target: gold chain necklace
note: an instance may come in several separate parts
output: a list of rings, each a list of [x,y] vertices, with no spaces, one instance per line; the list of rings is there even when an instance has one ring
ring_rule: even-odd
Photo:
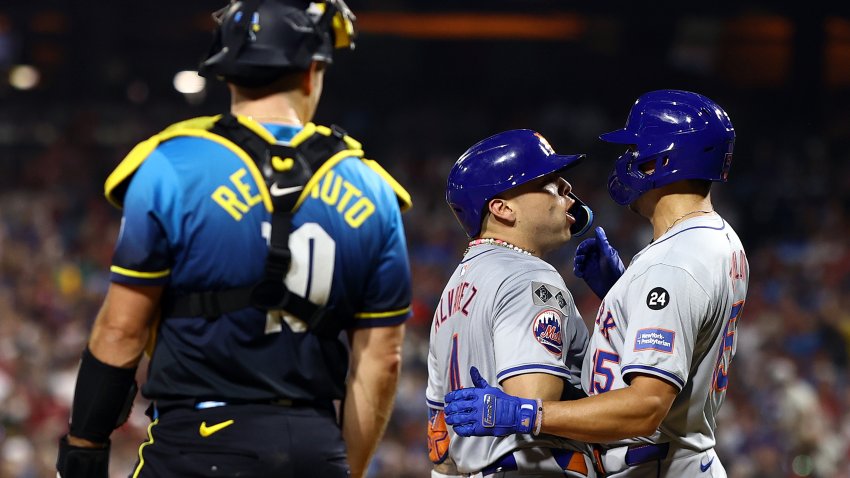
[[[467,248],[464,252],[464,257],[469,252],[472,247],[480,245],[490,245],[499,246],[527,255],[534,255],[534,250],[528,250],[524,249],[502,240],[491,238],[483,238],[474,240],[469,243]]]
[[[694,214],[700,213],[709,214],[715,212],[712,208],[711,210],[694,210],[684,214],[676,219],[665,231],[662,235],[663,235],[670,231],[670,229],[682,220],[687,217]]]

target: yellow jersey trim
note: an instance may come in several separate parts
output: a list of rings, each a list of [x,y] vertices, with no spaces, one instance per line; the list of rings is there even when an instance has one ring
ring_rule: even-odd
[[[361,312],[355,314],[355,318],[360,319],[377,319],[390,317],[403,315],[411,311],[410,307],[405,308],[391,311],[379,312]]]
[[[152,430],[153,426],[158,424],[159,419],[158,418],[149,425],[147,430],[148,434],[148,440],[141,444],[138,451],[139,463],[134,472],[131,478],[137,478],[142,469],[144,465],[143,450],[145,447],[154,443],[154,439],[152,434]]]
[[[111,271],[125,276],[130,277],[146,279],[153,279],[165,277],[170,274],[170,268],[163,271],[150,272],[146,272],[136,271],[120,267],[121,266],[112,265],[110,268]]]

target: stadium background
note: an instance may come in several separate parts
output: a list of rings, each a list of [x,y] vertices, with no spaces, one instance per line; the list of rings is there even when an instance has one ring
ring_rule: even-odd
[[[391,423],[368,476],[373,477],[427,476],[424,394],[428,329],[434,305],[466,242],[443,200],[445,177],[455,158],[475,141],[507,128],[528,127],[542,132],[560,153],[586,152],[590,159],[569,178],[577,191],[590,204],[625,259],[649,241],[650,232],[643,222],[608,199],[604,184],[618,150],[595,140],[598,134],[621,126],[635,97],[650,89],[677,88],[702,92],[727,108],[738,134],[730,183],[714,188],[716,208],[736,227],[748,251],[752,278],[726,405],[721,412],[718,450],[732,477],[850,477],[850,389],[847,378],[850,305],[850,21],[847,7],[825,7],[814,1],[781,7],[745,0],[733,7],[656,5],[650,13],[639,2],[507,1],[484,4],[476,1],[350,0],[360,19],[361,34],[355,52],[340,54],[328,75],[316,122],[340,124],[411,191],[416,206],[405,216],[415,288],[414,316],[409,323],[402,378]],[[219,1],[78,2],[17,0],[0,5],[0,478],[52,477],[56,438],[65,430],[79,353],[108,282],[107,271],[120,217],[101,196],[104,177],[133,145],[175,120],[222,111],[228,105],[225,87],[216,83],[194,93],[192,81],[173,83],[176,72],[195,69],[209,42],[209,12],[221,6]],[[147,424],[141,398],[129,423],[113,435],[112,475],[126,477]],[[599,301],[570,273],[573,244],[549,258],[564,275],[587,321],[592,320]]]

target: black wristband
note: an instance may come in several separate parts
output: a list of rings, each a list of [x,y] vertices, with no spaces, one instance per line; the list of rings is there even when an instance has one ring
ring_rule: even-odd
[[[69,444],[66,435],[60,439],[59,446],[59,451],[56,466],[59,478],[108,478],[108,468],[110,448],[109,441],[104,448],[88,448],[76,447]]]
[[[71,416],[70,431],[71,435],[98,443],[106,443],[112,431],[126,421],[137,390],[135,379],[136,368],[119,368],[101,362],[86,348],[83,353],[75,390]]]

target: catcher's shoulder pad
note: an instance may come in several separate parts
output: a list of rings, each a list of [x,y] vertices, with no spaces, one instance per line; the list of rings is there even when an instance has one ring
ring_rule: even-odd
[[[377,161],[364,158],[364,163],[377,173],[383,180],[389,184],[395,193],[398,199],[400,208],[403,213],[412,207],[412,198],[408,191],[389,174]]]
[[[202,137],[213,140],[222,144],[238,154],[242,149],[225,138],[213,134],[209,131],[221,115],[192,118],[170,125],[162,131],[139,143],[132,149],[107,178],[104,187],[104,193],[107,200],[118,209],[123,208],[123,198],[131,178],[139,167],[160,144],[179,136],[187,136]]]
[[[234,142],[229,138],[211,131],[223,115],[216,115],[193,118],[173,124],[134,147],[107,178],[104,187],[104,193],[108,201],[120,210],[123,206],[123,198],[130,180],[135,172],[149,155],[161,144],[176,137],[185,136],[201,137],[221,144],[242,158],[249,166],[258,184],[266,182],[261,180],[264,176],[244,148]],[[352,157],[359,158],[389,184],[397,196],[401,210],[405,211],[412,206],[411,196],[395,179],[374,160],[365,159],[361,143],[351,137],[338,128],[330,128],[312,123],[307,123],[301,131],[294,136],[287,146],[299,151],[309,152],[313,146],[325,144],[333,138],[339,140],[339,145],[330,149],[332,155],[320,158],[316,163],[320,165],[313,171],[293,209],[297,209],[328,171],[345,158]],[[257,122],[246,116],[236,115],[237,122],[273,146],[277,142],[273,135]],[[280,171],[292,162],[288,158],[279,158],[272,156],[270,172]],[[260,187],[260,193],[267,208],[270,212],[273,208],[267,188]]]

